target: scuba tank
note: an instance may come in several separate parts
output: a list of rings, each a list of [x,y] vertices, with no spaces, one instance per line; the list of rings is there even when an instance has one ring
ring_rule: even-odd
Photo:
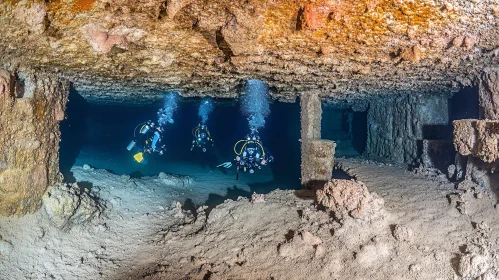
[[[127,146],[127,150],[130,151],[133,149],[136,143],[135,141],[131,141],[129,145]]]
[[[146,124],[147,125],[142,126],[142,127],[139,132],[142,134],[146,134],[150,129],[150,126]]]

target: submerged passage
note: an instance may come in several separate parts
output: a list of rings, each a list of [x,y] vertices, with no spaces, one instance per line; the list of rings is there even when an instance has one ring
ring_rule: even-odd
[[[299,104],[276,103],[270,104],[267,99],[267,93],[263,91],[264,112],[248,108],[256,103],[247,100],[239,102],[211,99],[185,99],[175,96],[176,104],[168,96],[159,104],[140,106],[133,104],[113,105],[87,102],[76,92],[71,93],[68,105],[68,117],[61,125],[62,138],[61,147],[61,169],[67,182],[78,179],[72,171],[73,166],[82,166],[86,164],[96,169],[104,169],[117,175],[128,175],[134,178],[157,176],[161,173],[184,175],[194,178],[194,182],[190,187],[185,189],[185,197],[192,197],[196,204],[204,204],[210,197],[220,201],[229,198],[235,199],[239,196],[250,196],[253,192],[266,193],[274,189],[300,189]],[[135,156],[141,152],[142,159]],[[274,157],[276,162],[270,163]]]

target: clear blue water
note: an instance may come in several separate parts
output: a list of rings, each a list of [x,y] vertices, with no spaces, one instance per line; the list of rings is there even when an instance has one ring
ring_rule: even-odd
[[[167,153],[163,156],[155,155],[150,157],[147,165],[138,164],[133,160],[131,152],[127,151],[126,147],[133,138],[133,131],[138,124],[150,119],[157,119],[156,114],[162,103],[143,106],[119,106],[87,103],[78,93],[72,92],[67,110],[67,119],[61,123],[62,140],[60,146],[60,168],[67,181],[75,181],[70,170],[73,165],[88,164],[95,168],[104,169],[119,175],[125,174],[137,177],[157,175],[161,172],[193,176],[205,189],[212,187],[214,192],[224,198],[236,199],[239,195],[250,196],[252,192],[267,193],[277,188],[284,189],[300,189],[300,118],[299,104],[277,103],[270,104],[271,113],[267,118],[265,127],[260,130],[260,137],[275,158],[275,163],[253,174],[245,173],[236,181],[235,166],[230,169],[216,168],[217,165],[234,159],[233,145],[249,132],[247,119],[241,115],[238,102],[215,100],[215,108],[206,122],[215,141],[215,148],[205,153],[198,151],[191,152],[192,130],[199,122],[198,109],[200,99],[190,99],[181,101],[174,115],[175,123],[165,125]],[[221,195],[219,190],[224,190],[225,195]]]

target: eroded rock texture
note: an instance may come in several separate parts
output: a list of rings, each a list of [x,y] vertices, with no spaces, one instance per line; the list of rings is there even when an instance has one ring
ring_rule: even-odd
[[[310,139],[305,141],[302,140],[302,153],[301,178],[302,186],[306,188],[315,189],[322,186],[332,178],[332,172],[334,165],[334,157],[336,145],[332,140],[314,140]]]
[[[384,200],[375,193],[369,193],[368,189],[362,182],[358,182],[351,180],[344,180],[334,179],[327,183],[326,183],[322,189],[317,190],[317,199],[318,203],[326,207],[330,210],[334,212],[335,217],[342,218],[349,216],[356,219],[367,220],[371,220],[375,218],[380,217],[384,214]]]
[[[279,0],[166,0],[117,1],[99,0],[7,0],[0,3],[0,51],[2,65],[27,65],[61,73],[75,83],[76,89],[87,97],[104,100],[125,95],[145,100],[169,89],[180,89],[183,95],[207,94],[228,97],[235,96],[242,81],[249,78],[267,80],[275,98],[292,99],[299,93],[316,93],[326,96],[344,98],[352,95],[361,96],[376,94],[402,92],[448,92],[457,90],[461,85],[469,85],[485,66],[497,65],[499,52],[498,5],[494,0],[472,1],[450,0],[395,1],[379,0],[297,1]]]
[[[487,190],[497,191],[499,187],[499,176],[497,172],[499,169],[499,121],[467,119],[463,120],[457,120],[453,122],[454,130],[454,146],[460,155],[466,156],[461,165],[465,162],[465,178],[472,181]]]
[[[64,112],[69,90],[68,83],[48,74],[40,73],[33,73],[29,71],[10,73],[4,70],[0,70],[0,214],[6,215],[15,214],[22,214],[34,211],[39,207],[41,198],[48,186],[57,183],[61,178],[59,171],[59,157],[58,153],[60,136],[59,127],[59,121],[64,120]]]
[[[64,184],[60,184],[56,186],[42,197],[44,208],[52,224],[63,230],[68,231],[73,227],[90,221],[95,217],[101,214],[104,208],[95,198],[90,195],[90,190],[86,189],[82,191],[76,183],[70,185]]]
[[[485,119],[494,120],[499,120],[499,68],[485,68],[480,77],[479,92],[480,112],[481,118]]]
[[[454,130],[454,145],[456,149],[460,154],[473,156],[485,162],[490,163],[496,162],[499,158],[499,121],[478,120],[469,119],[465,120],[457,120],[453,122]]]

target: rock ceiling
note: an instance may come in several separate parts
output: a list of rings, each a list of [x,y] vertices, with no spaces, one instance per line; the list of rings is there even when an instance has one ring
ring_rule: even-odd
[[[71,81],[78,92],[92,100],[149,100],[168,90],[179,90],[183,96],[208,95],[222,97],[236,97],[246,79],[262,79],[268,83],[275,98],[293,100],[299,93],[318,93],[325,97],[344,99],[403,92],[424,93],[450,93],[473,83],[477,75],[484,67],[499,65],[499,2],[495,0],[318,0],[141,0],[135,1],[113,0],[3,0],[0,4],[0,65],[9,70],[31,68],[58,73]]]

